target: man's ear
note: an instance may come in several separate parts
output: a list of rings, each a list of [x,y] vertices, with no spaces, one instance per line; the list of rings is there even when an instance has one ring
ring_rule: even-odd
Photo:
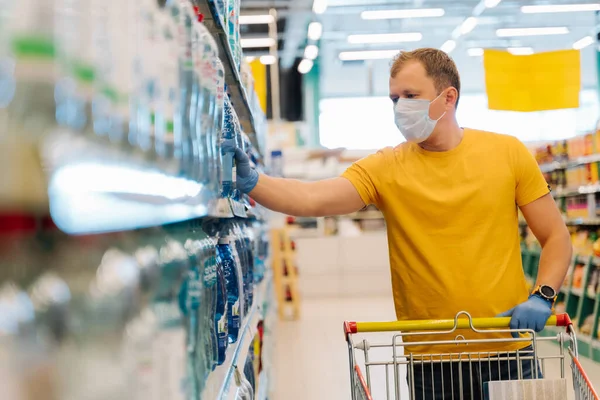
[[[450,87],[447,92],[445,98],[445,103],[447,106],[456,107],[456,105],[458,98],[458,92],[456,88],[452,87]]]

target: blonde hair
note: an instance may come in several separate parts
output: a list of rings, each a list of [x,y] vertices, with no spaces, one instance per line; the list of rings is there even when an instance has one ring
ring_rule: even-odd
[[[433,81],[438,94],[448,87],[452,86],[457,90],[458,94],[455,106],[457,106],[460,96],[460,77],[456,65],[450,56],[446,53],[440,50],[432,48],[422,48],[411,51],[404,51],[399,53],[393,60],[390,72],[392,79],[408,62],[415,61],[421,62],[427,74]]]

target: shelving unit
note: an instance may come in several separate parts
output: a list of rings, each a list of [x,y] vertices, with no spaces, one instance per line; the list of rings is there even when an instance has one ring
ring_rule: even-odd
[[[249,136],[255,149],[260,150],[261,134],[257,128],[256,120],[251,107],[251,102],[246,90],[242,84],[239,72],[235,64],[233,54],[230,47],[227,33],[221,25],[220,21],[213,8],[207,0],[193,0],[194,4],[198,7],[199,11],[204,17],[203,23],[213,35],[219,49],[219,55],[223,63],[225,70],[225,80],[230,92],[231,99],[243,129]]]
[[[285,227],[281,229],[273,229],[271,235],[272,257],[272,262],[275,290],[278,303],[279,315],[281,319],[298,319],[300,315],[300,300],[295,252],[293,245],[289,227]]]
[[[243,322],[237,342],[228,346],[225,363],[219,366],[210,374],[201,398],[221,400],[236,399],[237,388],[235,376],[238,373],[242,373],[238,368],[238,362],[243,363],[248,356],[250,346],[257,333],[257,326],[260,320],[263,320],[266,316],[265,302],[268,302],[271,288],[272,275],[268,273],[260,284],[256,287],[255,294],[255,300],[252,307]]]
[[[579,157],[573,160],[565,161],[540,164],[540,169],[545,173],[552,172],[554,171],[587,164],[595,162],[600,162],[600,154],[594,154],[589,156]]]
[[[600,321],[600,290],[593,294],[588,292],[588,287],[593,269],[600,268],[600,258],[591,256],[575,256],[573,260],[573,266],[567,279],[568,283],[561,288],[557,302],[565,302],[565,311],[571,316],[577,330],[581,329],[587,316],[593,315],[594,322],[591,331],[591,335],[589,335],[578,332],[578,341],[579,353],[597,362],[600,362],[600,340],[597,336],[598,329]],[[533,282],[536,278],[540,254],[538,250],[523,250],[523,263],[525,275],[529,282]],[[583,276],[581,287],[573,287],[574,277],[577,264],[584,264]],[[553,336],[564,330],[564,328],[552,327],[548,327],[541,333],[546,336]]]

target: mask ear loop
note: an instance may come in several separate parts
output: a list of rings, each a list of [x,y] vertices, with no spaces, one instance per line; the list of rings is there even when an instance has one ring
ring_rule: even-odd
[[[447,112],[445,110],[444,113],[437,119],[435,119],[435,120],[429,117],[429,111],[427,115],[427,116],[429,120],[437,122],[445,116]],[[440,98],[446,89],[444,89],[437,97],[430,102],[430,106],[438,99]]]

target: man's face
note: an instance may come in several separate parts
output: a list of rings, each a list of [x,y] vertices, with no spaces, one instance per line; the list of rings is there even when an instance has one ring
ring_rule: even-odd
[[[406,99],[421,99],[431,101],[437,98],[439,94],[436,89],[433,80],[427,76],[425,69],[421,63],[417,61],[410,61],[401,68],[394,77],[390,77],[389,86],[389,96],[395,105],[399,98]],[[442,96],[430,106],[430,118],[435,119],[439,118],[445,112],[445,98]]]

